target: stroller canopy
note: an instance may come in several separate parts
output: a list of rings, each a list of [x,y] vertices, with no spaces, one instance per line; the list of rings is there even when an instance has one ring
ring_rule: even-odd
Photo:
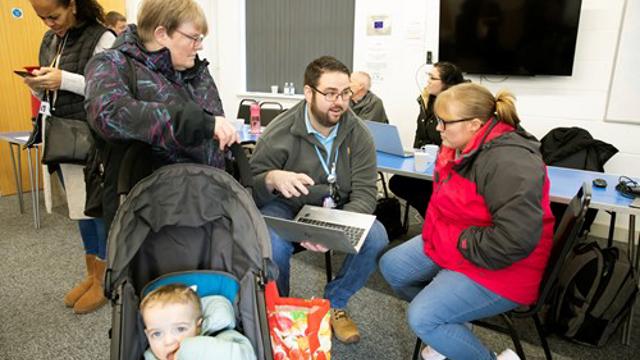
[[[163,273],[196,269],[211,269],[229,272],[240,280],[249,272],[262,273],[269,279],[275,279],[278,270],[271,259],[271,246],[267,227],[250,194],[232,176],[221,170],[209,166],[193,164],[176,164],[162,167],[136,185],[119,208],[109,233],[108,246],[108,274],[105,285],[112,290],[120,279],[132,274],[138,291],[150,280]]]

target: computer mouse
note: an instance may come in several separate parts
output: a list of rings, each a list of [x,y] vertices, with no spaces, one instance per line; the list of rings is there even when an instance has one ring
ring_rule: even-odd
[[[594,186],[600,188],[604,188],[607,186],[607,182],[605,179],[601,178],[597,178],[592,181],[593,185]]]

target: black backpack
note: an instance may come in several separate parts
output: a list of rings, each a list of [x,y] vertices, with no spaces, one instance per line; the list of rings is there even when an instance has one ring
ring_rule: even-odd
[[[615,331],[620,323],[627,315],[635,302],[635,298],[638,291],[638,276],[627,255],[620,253],[618,249],[613,247],[601,249],[595,241],[590,243],[580,244],[573,249],[561,271],[552,304],[549,321],[554,330],[560,335],[579,343],[596,346],[602,346]]]
[[[377,200],[377,204],[374,213],[378,221],[382,223],[386,230],[389,240],[392,240],[405,233],[401,219],[401,206],[399,200],[394,197],[382,197]]]

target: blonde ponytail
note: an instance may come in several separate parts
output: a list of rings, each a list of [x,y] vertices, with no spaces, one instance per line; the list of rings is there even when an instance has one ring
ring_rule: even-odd
[[[516,111],[515,104],[515,96],[507,90],[500,90],[497,94],[495,98],[496,108],[496,113],[499,120],[509,124],[515,127],[517,127],[520,121]]]

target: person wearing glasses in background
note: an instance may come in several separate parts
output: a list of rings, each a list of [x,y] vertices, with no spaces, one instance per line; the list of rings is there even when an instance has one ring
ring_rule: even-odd
[[[254,197],[263,214],[276,217],[292,219],[304,204],[334,207],[349,211],[371,214],[376,207],[376,154],[373,140],[365,125],[348,110],[351,95],[349,69],[334,57],[324,56],[313,61],[307,66],[304,76],[304,93],[305,99],[273,120],[259,139],[250,161],[254,177]],[[325,286],[324,297],[331,301],[331,323],[335,336],[344,343],[353,343],[360,340],[360,332],[346,310],[348,301],[365,283],[376,267],[376,259],[388,242],[386,231],[381,223],[376,220],[358,254],[347,255],[337,276]],[[273,257],[279,268],[278,288],[281,295],[287,296],[289,292],[290,259],[294,251],[294,244],[283,239],[270,229]],[[304,241],[301,246],[312,251],[327,252],[325,247]]]
[[[554,219],[550,207],[549,189],[550,185],[545,164],[540,153],[540,142],[520,127],[513,94],[503,91],[494,96],[488,89],[476,84],[458,84],[443,92],[437,97],[434,107],[442,143],[436,162],[434,174],[434,190],[426,215],[422,233],[385,253],[380,260],[380,270],[385,279],[399,296],[410,302],[407,313],[410,327],[427,346],[422,353],[423,359],[434,360],[447,358],[465,360],[519,359],[509,348],[497,356],[484,345],[465,324],[474,320],[490,317],[536,301],[541,280],[552,247]]]
[[[222,105],[216,85],[207,67],[208,62],[199,58],[197,54],[203,47],[203,41],[208,29],[206,18],[200,6],[193,0],[144,0],[140,7],[137,24],[129,26],[117,39],[114,47],[93,58],[87,65],[86,107],[89,123],[99,136],[105,140],[105,184],[103,207],[105,221],[111,222],[119,204],[116,192],[118,168],[126,147],[119,145],[135,141],[150,145],[151,158],[147,161],[155,168],[168,164],[186,162],[204,164],[224,168],[224,148],[239,140],[234,126],[225,119]],[[137,80],[135,89],[129,88],[133,71]]]
[[[418,149],[425,145],[432,144],[440,146],[441,142],[440,134],[436,129],[437,122],[433,109],[434,103],[438,94],[450,87],[466,81],[463,77],[462,72],[453,64],[446,62],[437,62],[431,69],[428,74],[427,84],[424,88],[422,93],[417,99],[420,110],[417,120],[417,125],[413,148]],[[431,181],[399,175],[393,175],[389,181],[389,188],[396,196],[405,200],[414,208],[416,209],[420,216],[424,217],[431,195],[433,186]]]

